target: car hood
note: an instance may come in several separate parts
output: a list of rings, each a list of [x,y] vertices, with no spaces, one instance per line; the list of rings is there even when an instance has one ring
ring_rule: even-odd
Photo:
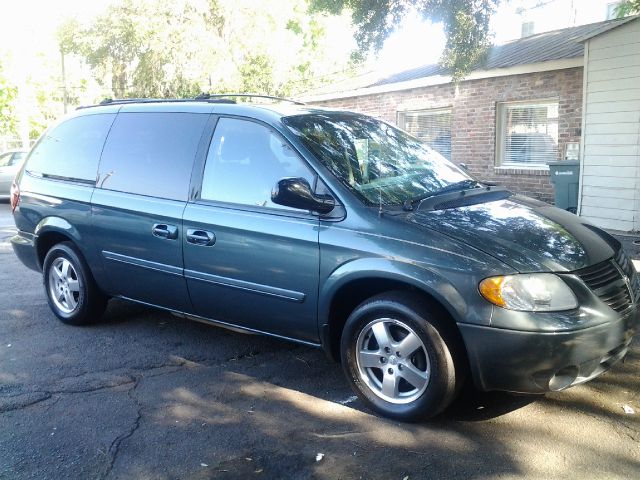
[[[542,202],[525,197],[512,196],[507,199],[443,210],[417,211],[408,217],[410,221],[454,238],[499,259],[519,272],[572,271],[596,264],[613,256],[617,241],[605,232],[587,223],[580,217]]]

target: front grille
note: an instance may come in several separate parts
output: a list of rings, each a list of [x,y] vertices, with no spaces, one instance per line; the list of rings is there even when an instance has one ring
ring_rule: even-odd
[[[622,271],[627,272],[622,266],[618,267],[618,254],[614,259],[608,260],[592,266],[579,270],[575,272],[598,297],[611,308],[617,312],[623,312],[633,306],[633,300],[626,281],[621,272]]]
[[[575,273],[592,289],[595,291],[618,280],[622,280],[622,277],[619,271],[610,260],[585,268]]]
[[[621,248],[614,258],[615,261],[622,270],[628,277],[630,282],[632,292],[634,296],[636,303],[640,303],[640,275],[636,272],[631,260]]]
[[[619,249],[614,258],[614,260],[621,269],[631,278],[633,271],[632,262],[623,250],[624,249]]]

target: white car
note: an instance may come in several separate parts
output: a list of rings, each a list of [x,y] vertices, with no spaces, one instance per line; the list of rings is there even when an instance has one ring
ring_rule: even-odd
[[[16,174],[19,169],[23,159],[25,158],[28,152],[20,150],[11,150],[0,154],[0,199],[9,198],[11,186]]]

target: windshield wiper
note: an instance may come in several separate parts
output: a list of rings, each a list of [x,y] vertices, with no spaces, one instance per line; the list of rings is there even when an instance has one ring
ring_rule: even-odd
[[[482,187],[482,184],[476,180],[466,179],[442,187],[418,197],[407,200],[403,202],[403,210],[408,211],[412,211],[415,204],[427,198],[452,192]]]

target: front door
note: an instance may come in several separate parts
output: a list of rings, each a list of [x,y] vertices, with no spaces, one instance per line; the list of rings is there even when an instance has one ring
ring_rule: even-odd
[[[317,316],[318,272],[319,267],[318,218],[310,213],[273,204],[270,198],[271,190],[279,179],[286,177],[305,177],[312,185],[316,176],[279,133],[260,123],[236,118],[221,118],[216,127],[205,164],[200,192],[196,201],[187,205],[184,215],[184,265],[188,288],[196,313],[201,316],[260,331],[311,342],[318,342]]]

